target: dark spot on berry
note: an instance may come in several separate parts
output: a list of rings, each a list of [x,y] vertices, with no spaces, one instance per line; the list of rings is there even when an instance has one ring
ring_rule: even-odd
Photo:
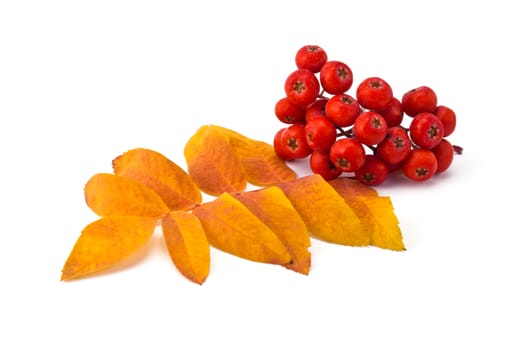
[[[293,86],[293,90],[298,93],[302,93],[306,88],[304,83],[301,81],[296,81]]]
[[[381,83],[377,81],[373,81],[371,82],[370,83],[370,87],[371,87],[375,89],[377,89],[381,87]]]
[[[426,176],[428,173],[429,172],[428,169],[424,168],[417,168],[416,171],[416,175],[419,177]]]
[[[299,146],[298,142],[296,138],[289,138],[288,141],[288,145],[292,150],[296,150]]]
[[[339,77],[343,80],[347,78],[349,74],[349,73],[344,67],[340,67],[337,69],[337,73]]]

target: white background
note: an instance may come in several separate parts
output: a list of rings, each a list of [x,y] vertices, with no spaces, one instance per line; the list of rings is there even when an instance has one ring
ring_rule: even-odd
[[[0,349],[54,348],[237,349],[477,349],[524,349],[524,303],[523,153],[523,20],[517,2],[327,1],[236,2],[230,1],[1,1],[0,6],[0,207]],[[199,126],[210,123],[232,128],[250,137],[270,142],[281,125],[272,113],[275,102],[282,96],[285,77],[294,69],[295,50],[306,44],[318,44],[327,51],[329,58],[344,61],[352,68],[356,83],[369,76],[381,76],[391,84],[397,97],[415,86],[429,85],[437,92],[440,103],[452,107],[458,115],[457,130],[448,140],[466,148],[448,172],[423,184],[392,180],[377,189],[383,195],[391,195],[408,250],[402,253],[370,248],[352,248],[312,241],[312,270],[307,277],[279,267],[253,263],[213,249],[211,273],[202,287],[188,281],[172,266],[159,231],[137,256],[109,272],[70,283],[59,282],[62,267],[82,228],[97,218],[84,203],[83,186],[94,173],[111,171],[111,160],[129,148],[144,147],[157,150],[184,167],[183,148],[186,141]],[[300,174],[306,174],[304,165],[293,164]]]

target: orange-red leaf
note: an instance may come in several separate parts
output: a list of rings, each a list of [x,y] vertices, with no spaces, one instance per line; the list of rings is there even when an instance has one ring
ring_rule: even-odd
[[[192,179],[203,192],[214,196],[218,196],[225,192],[236,192],[243,191],[247,185],[247,179],[246,174],[241,162],[232,148],[227,138],[215,128],[208,126],[202,126],[187,142],[184,149],[184,154],[187,164],[189,173]]]
[[[145,217],[125,216],[108,216],[93,222],[85,227],[73,248],[62,270],[62,280],[69,280],[88,275],[110,267],[131,255],[145,245],[155,229],[157,219]]]
[[[399,251],[405,250],[402,236],[390,197],[378,196],[377,191],[366,186],[355,180],[346,178],[338,178],[329,182],[332,186],[345,200],[350,207],[352,207],[357,215],[363,223],[365,229],[371,237],[371,245],[387,249]]]
[[[112,174],[99,173],[95,175],[89,180],[85,186],[85,197],[87,205],[97,214],[101,216],[122,215],[150,217],[159,218],[169,212],[169,209],[157,193],[144,185],[131,179]]]
[[[202,284],[208,276],[210,267],[210,248],[203,228],[199,220],[194,214],[183,211],[172,211],[162,219],[162,229],[169,253],[174,264],[182,274],[190,280],[199,284]]]
[[[248,182],[258,186],[267,186],[295,179],[297,174],[281,159],[276,155],[273,146],[265,142],[252,139],[230,129],[218,126],[212,126],[228,138],[230,144],[240,160],[246,172]]]
[[[240,202],[228,193],[224,193],[213,201],[201,205],[193,210],[193,213],[198,216],[203,226],[209,242],[216,248],[242,258],[258,262],[278,264],[282,265],[291,262],[291,257],[284,245],[272,230],[260,220]]]
[[[294,271],[304,274],[308,274],[311,264],[311,255],[308,249],[310,246],[310,238],[306,226],[304,222],[283,192],[277,187],[273,186],[259,190],[239,193],[236,198],[276,234],[288,250],[292,259],[291,263],[284,264],[284,266]]]
[[[164,201],[170,210],[187,209],[202,202],[202,196],[200,191],[189,175],[180,167],[162,154],[158,152],[142,148],[136,148],[128,151],[114,159],[112,162],[115,174],[132,179],[145,185],[155,191]]]
[[[349,207],[345,201],[321,176],[316,174],[304,177],[278,185],[283,191],[303,219],[310,233],[315,237],[332,243],[355,246],[362,246],[369,245],[370,239],[356,213]]]

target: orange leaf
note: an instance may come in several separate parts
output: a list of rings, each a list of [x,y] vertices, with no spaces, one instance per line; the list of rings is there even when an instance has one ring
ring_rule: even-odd
[[[199,220],[194,214],[183,211],[172,211],[162,219],[162,228],[164,237],[172,260],[174,264],[182,274],[190,280],[199,284],[204,282],[209,273],[210,265],[210,250],[208,242],[202,226]]]
[[[131,255],[145,245],[155,229],[157,219],[153,218],[129,216],[108,216],[93,222],[85,227],[70,254],[63,268],[61,280],[70,280],[100,271],[109,267]]]
[[[215,128],[208,126],[202,126],[188,141],[185,146],[184,154],[188,167],[188,171],[192,179],[202,191],[213,196],[217,196],[225,192],[236,192],[243,191],[247,185],[247,180],[245,172],[241,162],[233,150],[226,137]]]
[[[308,249],[310,246],[310,238],[306,226],[304,222],[285,195],[279,188],[273,186],[259,190],[239,193],[236,198],[266,225],[273,231],[285,246],[290,254],[292,259],[291,263],[284,264],[284,266],[294,271],[304,274],[308,274],[311,264],[311,255]]]
[[[317,174],[303,177],[293,181],[284,183],[278,185],[283,191],[303,219],[310,233],[314,236],[325,241],[339,244],[355,246],[364,246],[370,244],[370,239],[359,219],[354,211],[347,205],[345,201],[321,176]]]
[[[352,207],[357,215],[363,223],[366,230],[371,238],[371,245],[386,249],[400,251],[405,250],[401,231],[398,225],[398,220],[394,213],[394,209],[391,201],[389,197],[379,196],[375,190],[355,180],[346,178],[338,178],[329,182],[332,186],[345,200],[350,207]]]
[[[295,179],[297,174],[280,158],[275,153],[273,146],[267,143],[249,138],[233,130],[218,126],[212,126],[228,138],[228,141],[239,158],[246,173],[248,182],[258,186],[267,186]]]
[[[210,244],[219,249],[242,258],[258,262],[278,264],[283,264],[290,263],[291,257],[286,248],[274,232],[260,220],[240,202],[230,194],[224,193],[213,201],[201,205],[193,210],[193,213],[198,216],[203,226]]]
[[[169,209],[159,196],[159,195],[145,185],[128,178],[112,174],[99,173],[93,176],[87,183],[84,190],[87,204],[95,213],[101,216],[120,215],[141,216],[159,218],[169,212]]]
[[[185,171],[176,164],[158,152],[142,148],[137,148],[126,152],[116,158],[112,162],[115,174],[132,179],[145,185],[155,191],[163,200],[171,210],[184,209],[188,209],[202,201],[202,196],[200,191],[196,185]]]

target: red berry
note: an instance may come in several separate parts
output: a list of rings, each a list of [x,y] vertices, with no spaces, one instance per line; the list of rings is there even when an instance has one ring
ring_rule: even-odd
[[[361,106],[367,109],[374,110],[381,110],[386,108],[390,104],[393,97],[393,93],[392,89],[388,83],[384,80],[378,77],[370,77],[361,82],[358,86],[356,92],[356,97],[358,101]]]
[[[273,143],[273,147],[276,155],[280,158],[284,160],[290,160],[293,158],[291,154],[283,141],[282,136],[282,135],[286,128],[283,128],[278,130],[274,136]]]
[[[399,126],[402,122],[403,118],[403,114],[404,114],[401,102],[397,98],[393,97],[390,104],[386,108],[381,110],[376,111],[383,116],[388,126],[388,127]]]
[[[335,166],[339,169],[345,172],[351,172],[355,171],[360,168],[364,164],[366,157],[365,151],[361,143],[354,139],[347,138],[343,138],[336,141],[332,146],[330,150],[330,159]]]
[[[306,107],[305,116],[305,121],[307,122],[317,117],[326,117],[325,110],[325,106],[328,100],[329,99],[325,97],[321,97],[317,99],[312,103]]]
[[[455,130],[456,124],[456,115],[454,111],[450,108],[445,106],[437,106],[433,112],[441,121],[443,125],[444,131],[444,137],[449,136]]]
[[[385,162],[389,170],[389,173],[391,173],[399,171],[402,169],[402,162],[396,163],[395,164],[387,163]]]
[[[352,125],[357,117],[360,113],[361,109],[358,103],[355,99],[348,95],[344,94],[338,94],[331,97],[327,102],[325,108],[325,112],[327,117],[337,126],[342,127],[346,127]]]
[[[330,120],[325,117],[318,117],[320,118],[315,118],[307,122],[305,126],[306,139],[307,143],[312,150],[317,151],[328,151],[332,145],[335,141],[337,136],[337,132],[336,128]]]
[[[367,185],[379,185],[385,181],[389,173],[389,167],[381,159],[374,155],[366,155],[366,159],[364,164],[362,167],[355,171],[355,175],[358,180],[363,183]]]
[[[338,61],[327,61],[323,66],[320,71],[320,79],[321,85],[326,92],[333,95],[344,93],[349,90],[352,85],[353,81],[353,74],[350,68],[345,63]]]
[[[305,127],[303,124],[292,124],[284,129],[280,134],[275,136],[274,141],[274,149],[276,150],[276,154],[285,160],[290,160],[304,158],[311,154],[312,151],[309,147],[306,140]]]
[[[402,102],[403,109],[406,114],[412,117],[420,113],[425,112],[432,112],[436,108],[437,104],[437,96],[435,92],[430,88],[426,86],[421,86],[405,93],[402,97],[401,104]]]
[[[280,99],[275,106],[275,114],[280,121],[287,124],[300,123],[305,123],[305,108],[301,106],[291,103],[289,99],[285,97]]]
[[[327,55],[325,51],[319,46],[315,45],[307,45],[298,50],[295,57],[296,67],[301,68],[307,69],[315,73],[320,71],[322,66],[326,63],[327,59]]]
[[[318,80],[314,73],[306,69],[298,69],[290,74],[285,81],[285,92],[288,99],[293,103],[305,107],[315,101],[320,91],[320,85]]]
[[[442,123],[436,115],[427,112],[423,112],[416,115],[411,122],[409,130],[412,141],[421,148],[430,149],[438,145],[441,140],[442,140],[444,131]]]
[[[340,176],[343,171],[334,166],[330,159],[329,153],[321,151],[313,151],[310,157],[309,164],[310,162],[310,168],[313,173],[321,175],[326,181],[334,179]]]
[[[423,149],[413,149],[407,157],[403,164],[403,172],[405,176],[412,180],[417,181],[423,181],[427,180],[433,176],[436,172],[438,164],[435,156],[433,152],[429,150]]]
[[[411,142],[409,137],[405,130],[401,127],[392,127],[387,129],[387,134],[384,140],[377,145],[376,150],[377,156],[390,165],[399,163],[403,161],[407,156],[410,152],[411,148]]]
[[[442,172],[448,169],[453,161],[454,153],[454,148],[452,144],[446,139],[442,139],[440,143],[435,147],[430,150],[436,155],[437,163],[437,168],[436,173]]]
[[[371,111],[365,111],[358,116],[355,121],[353,130],[354,134],[359,141],[364,144],[371,146],[379,143],[385,139],[387,132],[387,124],[384,118],[378,113]]]

